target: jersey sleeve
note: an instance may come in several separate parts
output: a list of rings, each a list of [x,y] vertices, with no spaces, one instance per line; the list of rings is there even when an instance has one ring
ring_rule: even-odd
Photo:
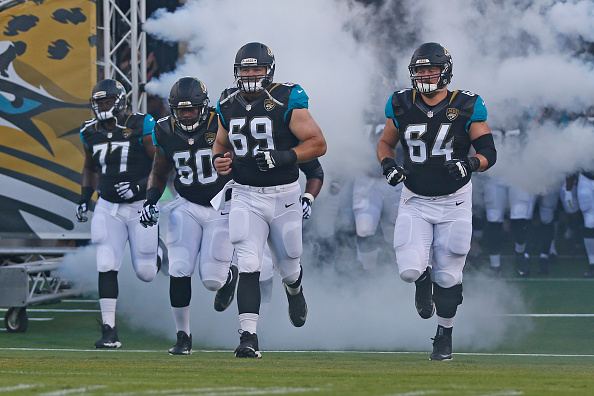
[[[308,108],[308,97],[303,88],[299,85],[295,85],[291,91],[289,99],[288,108],[289,106],[289,111],[293,109],[300,108]]]
[[[386,104],[385,110],[385,114],[386,118],[392,119],[394,122],[397,129],[398,127],[398,123],[395,117],[393,108],[392,103],[392,99],[393,101],[394,94],[392,94],[389,98]]]
[[[473,113],[471,117],[470,122],[475,122],[486,121],[487,119],[487,111],[484,100],[479,96],[478,95],[474,105]]]
[[[151,135],[153,132],[156,123],[154,119],[151,115],[145,115],[145,117],[143,123],[143,131],[142,136]]]
[[[83,133],[83,132],[86,128],[86,124],[83,124],[80,129],[79,136],[83,144],[89,149],[91,149],[85,140]]]
[[[220,104],[220,98],[219,101],[217,103],[216,112],[218,115],[222,126],[227,130],[228,130],[228,127],[224,118],[221,111]]]

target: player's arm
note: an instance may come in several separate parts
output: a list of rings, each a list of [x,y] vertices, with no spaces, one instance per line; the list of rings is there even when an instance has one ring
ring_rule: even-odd
[[[316,158],[314,160],[299,164],[299,168],[306,175],[306,186],[302,198],[303,219],[308,219],[311,214],[311,206],[321,189],[323,184],[324,174],[321,164]]]
[[[159,195],[151,200],[151,203],[156,203],[160,198],[167,185],[169,175],[173,166],[173,162],[169,161],[162,149],[155,146],[155,153],[151,172],[148,178],[147,193],[147,200],[149,200],[149,195]]]
[[[216,138],[212,149],[213,161],[213,165],[218,174],[223,175],[229,174],[232,170],[232,158],[233,146],[228,137],[229,132],[222,124],[219,117],[218,124],[218,128]]]
[[[296,162],[300,163],[307,162],[322,156],[326,153],[327,147],[326,141],[320,128],[311,115],[307,108],[294,108],[292,112],[289,128],[294,135],[301,141],[301,144],[291,149],[295,152],[297,158]]]
[[[76,217],[79,222],[85,222],[89,219],[86,215],[91,198],[98,185],[98,181],[99,175],[98,170],[95,165],[92,158],[92,154],[85,143],[84,145],[85,159],[82,171],[81,186],[81,194],[79,202],[76,209]]]
[[[399,131],[393,119],[388,118],[381,136],[378,141],[377,154],[378,159],[382,167],[383,173],[390,185],[395,186],[406,179],[406,176],[409,172],[398,165],[395,160],[395,148],[399,140]]]
[[[489,127],[485,121],[481,121],[479,122],[472,122],[469,128],[469,136],[472,144],[476,152],[474,156],[480,160],[480,165],[476,171],[483,171],[491,167],[496,162],[497,156],[493,136]]]

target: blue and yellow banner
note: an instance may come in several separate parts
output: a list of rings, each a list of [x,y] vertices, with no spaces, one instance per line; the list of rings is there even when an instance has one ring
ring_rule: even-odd
[[[88,100],[97,78],[97,48],[96,3],[90,0],[37,0],[19,4],[0,12],[0,237],[20,237],[50,239],[89,238],[89,223],[77,223],[74,215],[80,194],[80,184],[84,155],[78,132],[82,121],[93,117]]]

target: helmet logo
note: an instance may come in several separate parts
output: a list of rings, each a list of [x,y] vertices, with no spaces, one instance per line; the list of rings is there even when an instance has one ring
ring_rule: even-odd
[[[93,99],[101,98],[106,97],[107,94],[106,91],[100,91],[96,92],[93,96]]]
[[[201,88],[203,92],[203,93],[207,93],[207,91],[205,85],[201,82],[203,81],[199,81],[200,83]]]
[[[193,104],[189,101],[181,101],[183,102],[178,102],[178,106],[190,106]]]
[[[210,145],[212,146],[216,138],[216,133],[211,132],[207,132],[205,135],[206,142]]]
[[[449,121],[454,121],[457,117],[459,113],[459,110],[455,108],[448,108],[446,111],[446,117],[447,117]]]
[[[274,109],[276,105],[274,101],[270,99],[266,99],[264,102],[264,107],[266,111],[270,111]]]
[[[270,48],[268,47],[267,46],[267,51],[269,56],[274,57],[274,55]]]
[[[429,59],[418,59],[417,61],[416,59],[416,64],[426,64],[430,63]]]

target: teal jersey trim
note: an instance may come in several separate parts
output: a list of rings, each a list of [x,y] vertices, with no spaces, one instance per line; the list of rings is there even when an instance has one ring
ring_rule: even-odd
[[[284,120],[286,123],[286,119],[289,112],[294,109],[303,108],[308,109],[308,96],[300,85],[296,84],[291,91],[289,99],[288,108],[284,115]]]
[[[394,114],[392,105],[392,101],[394,94],[392,94],[389,98],[386,105],[385,110],[386,119],[387,118],[391,119],[394,121],[396,128],[399,128],[398,123],[396,119]]]
[[[143,132],[142,136],[144,137],[145,136],[153,133],[154,129],[156,123],[154,119],[151,115],[146,115],[144,119],[143,126]]]
[[[220,118],[222,126],[226,128],[228,131],[228,128],[225,121],[220,109],[220,98],[218,102],[217,100],[216,112]]]
[[[88,144],[86,142],[83,136],[82,129],[81,130],[79,133],[80,138],[84,145],[90,150],[90,148]]]
[[[474,107],[472,116],[466,125],[466,130],[468,131],[472,122],[482,122],[487,120],[487,111],[484,100],[479,96],[477,96]]]

